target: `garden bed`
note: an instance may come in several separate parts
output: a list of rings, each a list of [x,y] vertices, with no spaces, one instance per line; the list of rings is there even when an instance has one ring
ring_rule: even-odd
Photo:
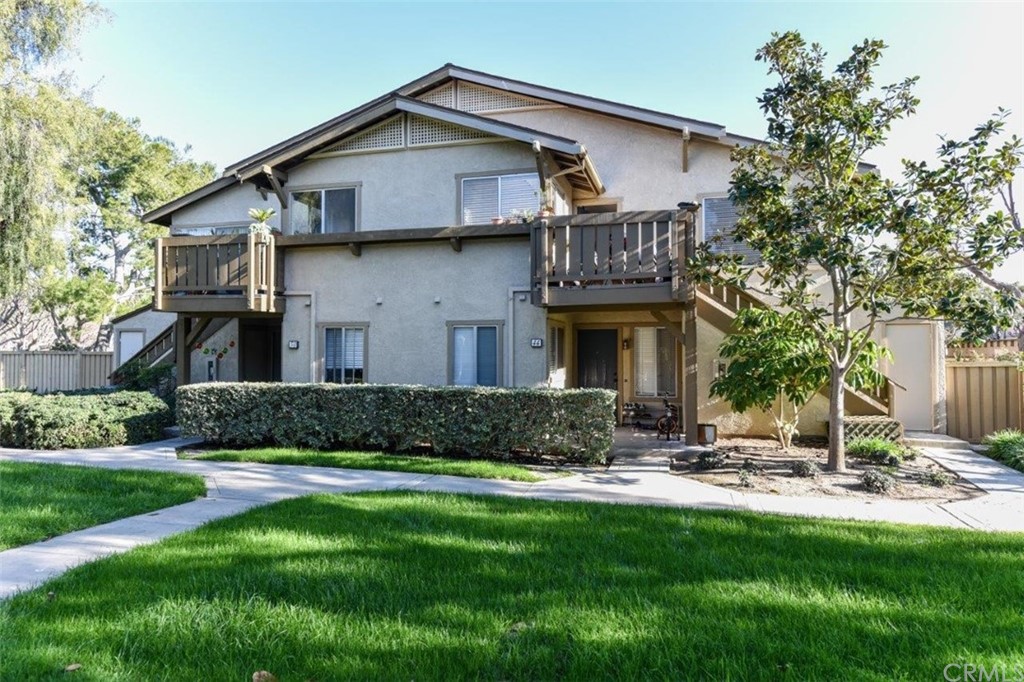
[[[897,467],[881,467],[847,456],[847,472],[826,472],[827,445],[824,439],[801,438],[789,451],[782,451],[775,440],[754,438],[729,438],[719,440],[714,449],[724,457],[721,466],[708,470],[698,470],[694,456],[673,465],[673,472],[688,478],[713,485],[755,493],[795,496],[842,497],[876,499],[883,498],[932,502],[941,502],[963,500],[985,494],[970,483],[945,469],[923,454],[905,460]],[[895,479],[896,487],[885,495],[869,492],[861,481],[861,476],[871,469],[884,471]],[[798,477],[791,472],[795,462],[813,461],[821,471],[814,477]],[[924,481],[944,473],[950,480],[948,485],[938,487]],[[740,477],[744,468],[750,470],[750,474]]]

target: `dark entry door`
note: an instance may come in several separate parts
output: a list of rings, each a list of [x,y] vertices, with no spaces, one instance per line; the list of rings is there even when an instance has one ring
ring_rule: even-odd
[[[582,388],[604,388],[618,391],[618,333],[616,329],[583,329],[577,331],[577,385]]]
[[[261,321],[241,322],[240,337],[241,335],[240,376],[241,381],[268,382],[281,381],[281,321]]]

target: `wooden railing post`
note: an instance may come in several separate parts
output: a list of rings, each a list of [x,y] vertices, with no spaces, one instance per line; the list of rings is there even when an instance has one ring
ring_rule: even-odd
[[[697,358],[697,312],[696,289],[691,273],[686,270],[683,282],[684,294],[684,336],[685,340],[684,353],[684,390],[685,400],[683,420],[686,444],[691,446],[698,445],[698,433]],[[684,221],[684,267],[695,255],[695,213],[687,212]]]
[[[164,282],[165,278],[164,265],[163,244],[164,240],[158,237],[155,241],[155,275],[154,298],[154,307],[158,310],[163,309]]]
[[[672,276],[672,295],[674,300],[681,301],[685,293],[684,288],[685,262],[685,246],[681,247],[681,243],[685,244],[685,218],[680,222],[678,212],[673,211],[670,215],[670,225],[673,232],[672,261],[673,265]]]
[[[276,285],[276,266],[275,239],[272,233],[268,238],[265,266],[266,274],[266,303],[264,310],[270,313],[274,311],[274,300]]]
[[[247,269],[246,286],[247,306],[249,310],[253,310],[255,306],[257,284],[255,270],[258,266],[258,261],[256,251],[256,235],[250,232],[247,236],[248,264]]]
[[[547,220],[538,220],[533,223],[531,231],[531,263],[532,279],[531,286],[532,292],[531,297],[533,305],[548,306],[548,275],[551,271],[550,260],[549,229]]]

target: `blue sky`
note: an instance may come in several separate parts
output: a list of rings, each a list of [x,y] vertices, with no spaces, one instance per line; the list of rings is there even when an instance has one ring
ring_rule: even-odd
[[[145,130],[191,146],[193,157],[223,166],[388,91],[447,62],[519,79],[723,124],[736,133],[762,137],[765,124],[754,99],[770,82],[752,55],[773,31],[800,30],[807,39],[822,43],[836,61],[846,56],[851,46],[867,37],[881,38],[890,45],[878,77],[879,83],[919,74],[918,96],[923,100],[916,117],[895,127],[888,147],[870,158],[886,172],[897,172],[900,158],[930,159],[941,133],[964,137],[1000,105],[1015,111],[1009,127],[1024,136],[1024,3],[679,3],[675,4],[601,3],[430,4],[105,2],[110,14],[83,33],[79,52],[67,64],[98,104],[141,119]],[[1023,253],[1004,275],[1024,280]]]

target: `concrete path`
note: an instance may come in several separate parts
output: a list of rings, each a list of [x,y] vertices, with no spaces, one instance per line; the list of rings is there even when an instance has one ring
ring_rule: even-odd
[[[207,481],[207,498],[182,505],[120,520],[0,553],[0,599],[28,589],[78,564],[125,551],[257,506],[311,493],[404,490],[519,496],[533,499],[658,505],[693,508],[739,510],[829,518],[879,521],[988,530],[1024,531],[1024,475],[968,450],[927,450],[927,454],[990,493],[973,500],[943,504],[926,504],[905,501],[796,497],[743,493],[669,475],[668,458],[679,448],[674,443],[661,450],[640,450],[619,458],[605,471],[590,471],[568,478],[552,479],[532,484],[447,476],[295,466],[177,460],[174,449],[196,441],[174,439],[140,446],[79,451],[33,452],[0,449],[0,459],[85,465],[108,468],[169,471],[202,475]]]

